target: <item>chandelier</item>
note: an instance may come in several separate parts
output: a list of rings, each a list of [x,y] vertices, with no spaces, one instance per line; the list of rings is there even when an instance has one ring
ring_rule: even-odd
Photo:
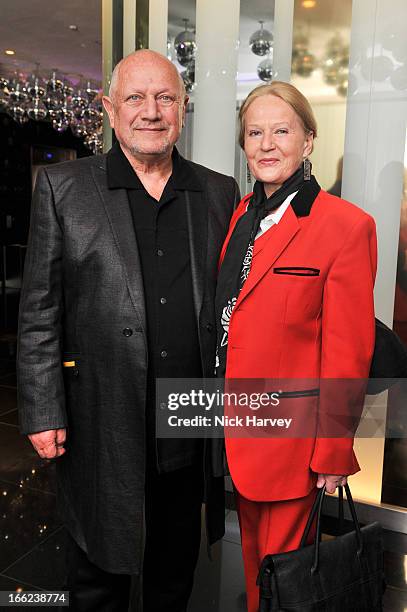
[[[5,112],[21,125],[26,124],[29,120],[49,122],[56,131],[60,133],[70,129],[74,136],[83,139],[85,146],[95,154],[102,152],[103,144],[103,116],[99,84],[95,84],[90,80],[81,79],[75,84],[66,75],[53,70],[47,74],[40,74],[38,66],[32,75],[27,75],[17,71],[10,76],[0,75],[0,112]]]

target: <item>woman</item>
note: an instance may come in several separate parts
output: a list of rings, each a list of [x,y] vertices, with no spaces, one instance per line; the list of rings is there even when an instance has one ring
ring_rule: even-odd
[[[245,152],[249,168],[256,181],[253,194],[244,197],[234,214],[222,252],[216,303],[219,326],[217,373],[227,379],[290,379],[294,390],[300,379],[367,379],[374,345],[374,320],[373,289],[376,266],[376,241],[374,220],[359,208],[322,190],[310,172],[309,158],[318,129],[311,108],[303,95],[292,85],[276,81],[257,88],[248,95],[240,110],[240,144]],[[260,563],[265,555],[297,549],[318,487],[325,485],[329,493],[360,469],[353,451],[353,438],[322,437],[325,423],[321,414],[329,412],[328,392],[323,397],[321,384],[320,398],[304,395],[290,401],[317,408],[314,437],[285,438],[226,438],[227,461],[235,488],[241,532],[249,612],[258,610],[258,590],[255,583]],[[342,396],[337,394],[341,410],[347,408]]]

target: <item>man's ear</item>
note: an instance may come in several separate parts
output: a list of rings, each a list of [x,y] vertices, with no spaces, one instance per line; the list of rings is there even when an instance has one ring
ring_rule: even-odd
[[[186,110],[189,100],[189,96],[185,95],[185,96],[182,107],[182,127],[186,126],[185,125],[185,118]]]
[[[112,100],[107,96],[103,96],[102,99],[103,106],[108,115],[109,119],[110,126],[113,130],[114,126],[114,106]]]

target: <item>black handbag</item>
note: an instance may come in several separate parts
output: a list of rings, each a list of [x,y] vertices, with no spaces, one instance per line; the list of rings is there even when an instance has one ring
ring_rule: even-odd
[[[375,322],[375,344],[373,356],[371,364],[367,389],[367,393],[373,395],[377,394],[390,387],[400,379],[407,378],[407,348],[397,334],[376,317]]]
[[[294,551],[266,556],[262,563],[257,580],[260,590],[259,612],[288,611],[312,612],[316,611],[335,612],[377,612],[382,610],[382,599],[384,588],[383,555],[381,528],[377,522],[360,528],[349,487],[345,484],[345,490],[355,530],[330,540],[321,541],[321,515],[325,494],[325,487],[320,489],[310,513],[304,532],[299,549]],[[314,544],[305,545],[316,514],[317,516],[316,538]],[[343,491],[339,487],[339,510],[340,522],[343,522]]]

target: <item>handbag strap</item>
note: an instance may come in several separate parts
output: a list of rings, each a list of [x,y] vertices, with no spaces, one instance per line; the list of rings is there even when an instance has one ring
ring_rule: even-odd
[[[325,493],[325,485],[320,489],[319,489],[310,512],[300,543],[300,548],[303,548],[307,543],[308,536],[316,514]]]
[[[316,515],[317,517],[316,534],[314,545],[314,561],[311,570],[312,574],[318,569],[319,561],[319,545],[321,537],[321,521],[322,509],[325,497],[325,491],[326,487],[324,486],[319,491],[312,506],[304,532],[301,540],[300,547],[301,548],[305,546],[311,527]],[[363,548],[363,539],[359,523],[357,518],[356,511],[348,483],[344,487],[353,522],[355,529],[355,533],[358,545],[357,554],[361,555]],[[339,487],[339,517],[338,515],[339,523],[343,525],[343,492],[342,487]]]

